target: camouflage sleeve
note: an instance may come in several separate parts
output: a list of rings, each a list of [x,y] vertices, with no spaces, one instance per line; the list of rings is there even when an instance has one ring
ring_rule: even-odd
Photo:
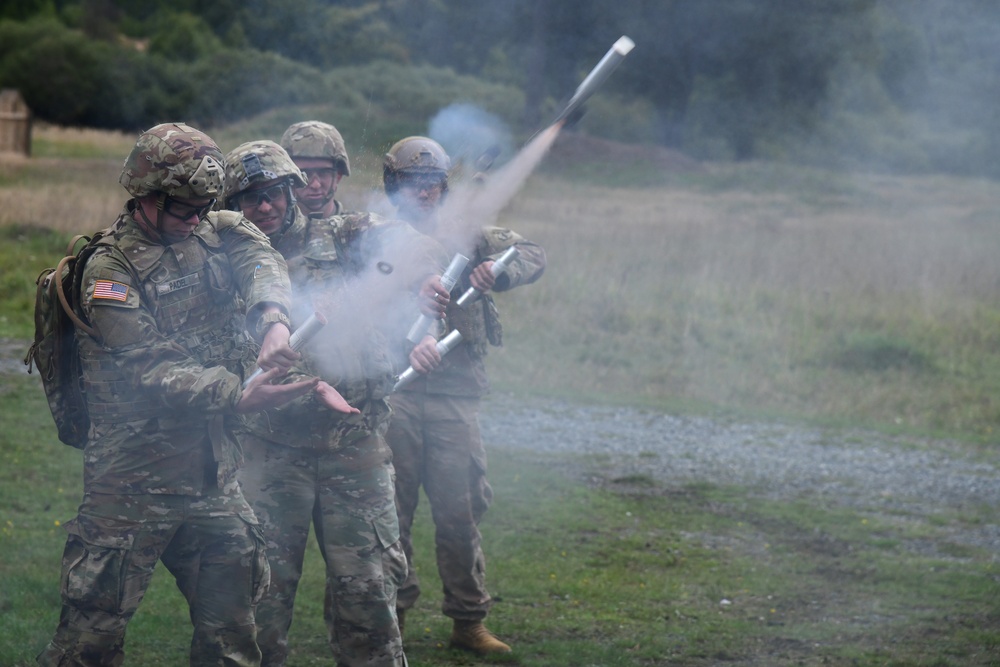
[[[265,307],[273,305],[281,309],[285,314],[289,314],[291,305],[291,287],[285,261],[279,252],[272,247],[267,237],[238,212],[220,211],[215,219],[216,228],[229,258],[239,289],[247,308],[247,330],[254,334],[257,330],[256,324]]]
[[[499,275],[493,289],[498,292],[533,283],[540,278],[546,267],[546,255],[543,248],[509,229],[493,226],[484,228],[479,250],[484,259],[497,260],[511,245],[516,245],[519,251],[519,257],[512,262],[504,274]]]
[[[222,367],[205,368],[183,348],[162,335],[142,296],[138,278],[132,272],[131,267],[119,253],[109,247],[96,252],[84,268],[81,292],[81,308],[99,336],[100,344],[136,390],[173,408],[208,412],[231,412],[242,396],[241,378]]]

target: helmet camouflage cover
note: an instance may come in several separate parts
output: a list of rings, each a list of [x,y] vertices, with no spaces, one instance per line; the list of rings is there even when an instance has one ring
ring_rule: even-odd
[[[280,140],[281,145],[293,159],[303,158],[316,159],[328,159],[332,161],[339,172],[345,176],[350,176],[350,167],[345,143],[341,134],[333,125],[319,121],[303,121],[289,126],[283,134]]]
[[[226,155],[226,179],[225,200],[228,201],[245,190],[254,182],[264,182],[289,177],[294,187],[305,187],[308,183],[300,170],[281,146],[271,140],[257,140],[242,144]]]
[[[140,197],[159,192],[182,199],[198,199],[208,197],[219,197],[224,189],[225,170],[222,152],[212,139],[202,132],[183,123],[165,123],[153,127],[140,135],[130,154],[125,161],[119,181],[132,196]]]
[[[390,195],[395,193],[399,186],[399,176],[416,174],[440,175],[446,187],[448,173],[451,168],[451,160],[441,145],[427,137],[412,136],[403,139],[395,143],[384,157],[383,168],[384,183],[386,191]]]

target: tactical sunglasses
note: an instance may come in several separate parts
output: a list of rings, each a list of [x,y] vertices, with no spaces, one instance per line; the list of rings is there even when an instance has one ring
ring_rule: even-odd
[[[164,201],[162,211],[181,220],[187,220],[196,215],[198,219],[204,219],[207,215],[214,207],[217,200],[213,198],[203,205],[197,206],[185,203],[171,197],[167,196]]]
[[[281,183],[270,187],[258,190],[243,192],[236,197],[236,202],[241,209],[252,208],[258,207],[265,202],[270,203],[282,196],[286,193],[285,184]]]
[[[321,181],[332,180],[335,176],[337,172],[335,168],[326,167],[324,168],[311,168],[301,169],[305,177],[307,183],[311,182],[313,179],[317,179]]]

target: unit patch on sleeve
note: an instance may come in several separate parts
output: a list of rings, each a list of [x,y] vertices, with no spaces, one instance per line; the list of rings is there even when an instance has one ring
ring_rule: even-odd
[[[114,281],[104,279],[95,281],[92,297],[94,299],[107,299],[124,302],[128,299],[129,285]]]

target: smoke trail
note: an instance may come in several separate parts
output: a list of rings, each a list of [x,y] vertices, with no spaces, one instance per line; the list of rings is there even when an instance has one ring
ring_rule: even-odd
[[[511,155],[514,146],[511,132],[499,117],[468,103],[451,104],[441,110],[431,119],[428,129],[428,135],[440,144],[449,155],[453,164],[453,171],[460,173],[468,167],[474,169],[479,158],[488,152],[493,151],[500,155]]]
[[[442,224],[447,234],[457,240],[463,247],[472,244],[482,226],[494,224],[502,211],[522,188],[528,177],[540,163],[557,137],[562,125],[556,124],[539,133],[506,164],[482,182],[462,182],[453,187],[441,211]]]

